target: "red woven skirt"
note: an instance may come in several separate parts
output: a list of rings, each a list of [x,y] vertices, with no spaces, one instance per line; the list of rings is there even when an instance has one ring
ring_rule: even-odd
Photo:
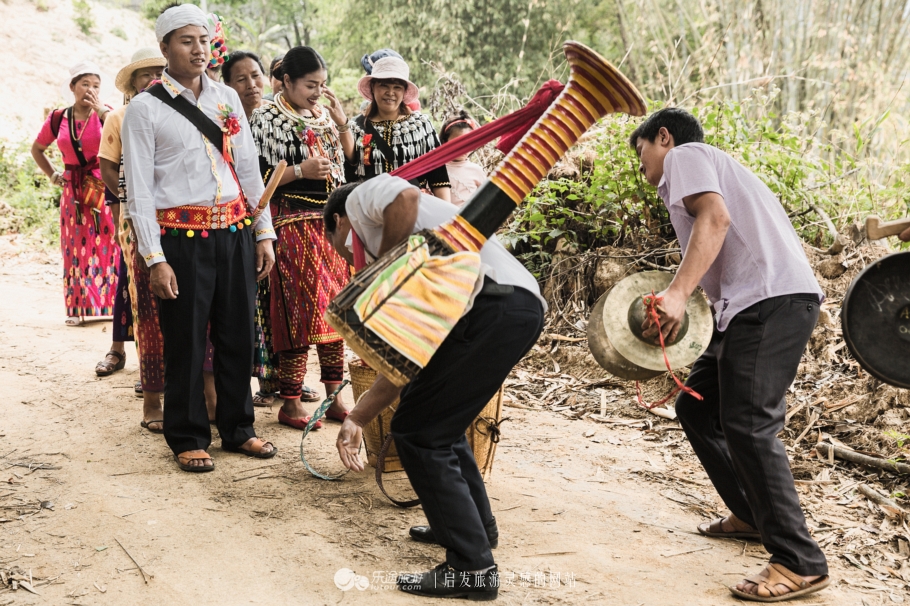
[[[283,215],[277,221],[276,262],[270,274],[272,346],[275,352],[305,348],[311,345],[338,341],[342,338],[325,321],[323,317],[329,303],[349,281],[349,266],[334,250],[326,238],[322,216],[317,212],[308,212],[290,217]]]

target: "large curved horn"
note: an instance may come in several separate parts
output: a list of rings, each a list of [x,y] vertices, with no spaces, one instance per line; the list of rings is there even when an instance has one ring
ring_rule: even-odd
[[[555,164],[597,120],[610,113],[623,113],[638,116],[646,114],[645,102],[637,88],[613,65],[593,50],[578,42],[570,41],[563,46],[570,68],[570,78],[563,91],[520,141],[497,166],[487,183],[478,189],[457,218],[450,223],[437,229],[437,234],[455,250],[477,250],[507,219],[514,210],[548,173]]]

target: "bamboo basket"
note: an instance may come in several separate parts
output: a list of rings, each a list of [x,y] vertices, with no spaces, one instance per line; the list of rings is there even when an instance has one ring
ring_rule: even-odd
[[[471,447],[479,469],[485,479],[492,469],[496,446],[499,440],[499,428],[502,418],[503,395],[504,391],[502,387],[484,408],[465,433]],[[378,454],[386,438],[390,433],[391,420],[397,408],[398,399],[391,406],[383,411],[379,416],[364,427],[363,436],[369,464],[375,468],[378,464]],[[375,370],[364,364],[362,360],[356,360],[349,363],[349,368],[355,403],[370,388],[377,375]],[[393,441],[386,454],[383,464],[382,472],[404,471]]]

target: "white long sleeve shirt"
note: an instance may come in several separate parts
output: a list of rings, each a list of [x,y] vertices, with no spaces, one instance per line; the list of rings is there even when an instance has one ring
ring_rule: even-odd
[[[345,203],[345,210],[353,230],[361,240],[364,246],[368,262],[375,260],[375,254],[381,246],[384,220],[384,211],[404,189],[418,189],[401,178],[384,174],[365,181],[352,191]],[[516,286],[526,289],[539,299],[545,311],[547,307],[546,301],[542,296],[536,279],[515,257],[506,250],[494,235],[488,239],[480,251],[481,263],[481,273],[475,293],[471,296],[470,305],[482,285],[484,275],[488,276],[499,284]],[[433,196],[421,193],[418,214],[413,233],[426,229],[433,229],[453,218],[460,211],[457,206]],[[353,251],[353,236],[349,233],[345,246]]]
[[[124,165],[129,213],[133,220],[139,252],[149,266],[166,261],[160,243],[160,227],[157,221],[156,210],[188,205],[211,206],[235,200],[240,193],[230,168],[219,152],[194,125],[173,109],[152,95],[143,93],[133,98],[127,109],[122,130]],[[172,96],[182,95],[220,125],[223,119],[219,104],[240,116],[241,131],[232,137],[232,150],[236,173],[249,204],[253,207],[257,205],[264,189],[255,145],[249,125],[237,93],[227,86],[202,77],[202,90],[198,101],[192,92],[168,76],[165,70],[161,83]],[[267,206],[254,226],[256,240],[275,239],[270,213]]]

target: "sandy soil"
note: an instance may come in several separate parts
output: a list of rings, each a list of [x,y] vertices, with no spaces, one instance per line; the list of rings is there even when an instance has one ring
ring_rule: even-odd
[[[0,104],[4,109],[4,118],[0,123],[0,139],[19,140],[25,137],[30,141],[37,133],[48,110],[72,104],[72,97],[61,97],[60,85],[67,80],[69,66],[81,60],[93,61],[112,78],[129,60],[134,51],[143,46],[157,46],[152,27],[135,11],[90,1],[92,18],[95,24],[91,36],[84,35],[73,21],[73,6],[70,0],[4,0],[0,5],[0,23],[6,25],[0,29],[0,47],[6,49],[5,62],[9,78],[5,86],[0,87]],[[109,94],[103,100],[115,107],[122,104],[122,95],[111,86]]]
[[[279,445],[278,459],[262,462],[212,449],[217,471],[199,476],[178,471],[162,438],[140,429],[140,400],[131,393],[138,371],[132,348],[126,370],[102,380],[91,371],[109,344],[109,325],[100,322],[77,328],[64,327],[57,260],[38,261],[8,256],[0,268],[0,346],[4,352],[0,367],[0,569],[21,568],[39,593],[0,591],[0,604],[414,604],[428,601],[393,591],[394,571],[427,569],[442,560],[443,550],[407,540],[407,527],[425,521],[419,509],[400,510],[381,497],[371,473],[349,474],[340,482],[325,482],[309,475],[298,460],[299,432],[277,425],[277,410],[257,409],[257,432]],[[504,434],[488,486],[503,538],[495,553],[503,578],[501,604],[675,604],[712,605],[734,603],[724,586],[762,568],[766,555],[758,545],[706,539],[694,532],[695,526],[720,506],[704,474],[691,463],[691,451],[675,423],[662,422],[649,431],[645,423],[614,418],[613,422],[569,421],[559,414],[507,408]],[[883,595],[836,583],[832,588],[801,603],[833,605],[885,603]],[[332,454],[337,424],[331,423],[306,441],[313,464],[328,472],[340,468]],[[333,580],[343,567],[367,578],[370,587],[341,591]],[[836,560],[831,564],[836,578],[851,574]],[[126,549],[152,577],[146,583]]]

